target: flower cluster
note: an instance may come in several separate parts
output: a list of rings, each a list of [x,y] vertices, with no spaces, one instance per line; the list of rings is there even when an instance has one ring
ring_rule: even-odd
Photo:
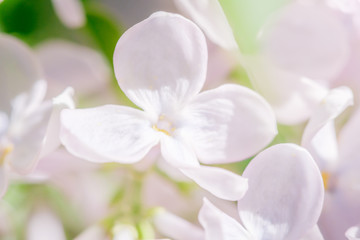
[[[319,240],[360,239],[360,140],[360,109],[357,101],[360,93],[358,59],[360,5],[355,1],[292,1],[280,4],[273,0],[267,5],[261,1],[205,1],[175,0],[167,5],[157,4],[157,12],[145,4],[136,8],[142,17],[120,9],[116,4],[127,5],[124,1],[89,2],[52,0],[50,5],[38,5],[41,11],[55,9],[52,23],[74,40],[41,40],[37,31],[25,34],[25,30],[7,19],[14,19],[25,2],[7,0],[0,3],[0,239],[111,240],[158,239],[199,240]],[[114,10],[124,23],[138,17],[138,23],[129,23],[126,32],[115,27],[118,22],[97,9],[100,5]],[[52,37],[50,29],[39,29],[45,33]],[[244,8],[252,14],[240,16]]]

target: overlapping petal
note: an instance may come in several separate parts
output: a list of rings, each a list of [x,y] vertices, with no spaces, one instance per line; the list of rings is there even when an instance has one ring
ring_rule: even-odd
[[[348,87],[338,87],[338,88],[331,90],[315,110],[304,131],[302,139],[302,145],[309,150],[314,157],[319,162],[319,167],[323,169],[328,164],[335,161],[338,157],[336,136],[333,124],[333,120],[349,106],[353,104],[353,95],[351,91]]]
[[[199,240],[204,239],[204,233],[202,229],[187,221],[169,212],[165,211],[161,211],[155,215],[153,220],[155,226],[160,233],[165,236],[170,237],[175,240]]]
[[[318,83],[312,80],[281,69],[273,64],[268,58],[259,56],[246,56],[246,67],[249,73],[249,77],[257,91],[270,103],[276,115],[278,122],[289,125],[293,125],[303,122],[309,118],[314,110],[314,108],[326,95],[328,91],[327,86]]]
[[[199,161],[198,163],[197,157],[191,147],[182,140],[171,136],[164,135],[162,136],[161,137],[161,153],[164,159],[173,166],[178,168],[185,167],[195,167],[199,166]]]
[[[93,162],[109,162],[132,163],[139,161],[159,142],[159,136],[152,127],[150,120],[144,112],[132,108],[120,106],[108,105],[89,109],[80,109],[72,110],[66,109],[62,111],[61,118],[62,127],[60,135],[60,140],[70,152],[76,156],[86,159]]]
[[[245,170],[243,176],[249,179],[249,188],[243,199],[238,202],[238,208],[240,217],[244,226],[252,235],[256,239],[299,239],[316,224],[321,212],[324,196],[323,182],[319,170],[311,156],[305,149],[293,144],[280,144],[271,147],[262,152],[252,160]]]
[[[212,90],[206,91],[200,94],[184,109],[183,114],[182,127],[183,125],[182,133],[187,142],[191,143],[200,161],[208,164],[233,162],[245,159],[253,155],[259,151],[269,143],[277,133],[275,117],[270,107],[264,99],[259,95],[251,90],[241,86],[232,84],[226,84]]]
[[[217,208],[209,201],[205,197],[203,205],[199,213],[199,221],[205,230],[205,240],[220,240],[218,239],[226,240],[236,240],[240,239],[247,240],[254,239],[246,230],[243,226],[234,219],[227,215]]]
[[[44,142],[48,125],[52,110],[52,104],[50,101],[42,102],[46,89],[46,83],[43,81],[37,81],[29,93],[23,93],[16,97],[12,103],[13,109],[11,116],[11,122],[7,134],[8,139],[13,146],[13,150],[7,155],[7,160],[15,171],[21,174],[26,174],[33,170],[39,159]]]
[[[147,112],[157,114],[170,112],[189,100],[200,91],[203,86],[205,79],[207,60],[207,51],[205,39],[200,29],[193,23],[179,15],[161,12],[156,12],[147,19],[137,24],[123,34],[116,46],[114,54],[114,68],[117,80],[121,88],[132,101]]]
[[[232,30],[228,22],[220,4],[217,0],[194,1],[190,0],[174,0],[175,4],[185,13],[191,16],[192,19],[202,28],[204,32],[210,40],[222,47],[229,50],[233,50],[238,48],[237,44],[234,37]]]
[[[216,196],[222,199],[233,201],[239,200],[243,197],[246,192],[248,188],[248,183],[247,179],[241,176],[231,172],[222,168],[205,166],[201,166],[194,168],[184,168],[180,170],[188,177],[197,183],[198,185],[207,190]]]

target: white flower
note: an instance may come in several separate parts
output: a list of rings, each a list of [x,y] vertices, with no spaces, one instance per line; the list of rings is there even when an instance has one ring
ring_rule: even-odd
[[[7,177],[9,169],[20,174],[28,174],[34,169],[40,157],[45,155],[53,150],[60,144],[58,136],[59,132],[59,114],[62,109],[74,105],[71,98],[72,90],[70,89],[65,90],[63,94],[52,100],[43,102],[46,90],[46,82],[41,80],[41,69],[36,59],[31,51],[23,44],[19,41],[11,37],[4,35],[0,35],[0,66],[1,70],[0,79],[1,84],[0,93],[1,98],[0,111],[0,195],[4,195],[7,185]],[[33,84],[30,90],[27,89]]]
[[[164,159],[175,167],[181,168],[186,175],[192,178],[201,186],[226,199],[236,200],[242,196],[247,186],[246,180],[232,173],[219,168],[200,167],[199,162],[209,164],[235,162],[252,156],[271,141],[277,132],[275,117],[270,107],[262,97],[247,88],[232,84],[228,84],[199,94],[206,78],[207,54],[206,43],[202,32],[190,21],[176,14],[158,12],[129,29],[118,41],[114,55],[114,68],[119,85],[125,93],[141,110],[123,106],[110,105],[89,109],[66,110],[62,112],[62,123],[61,140],[68,150],[75,155],[96,162],[109,162],[134,163],[139,161],[154,147],[160,143],[161,153]],[[233,185],[238,185],[234,190]]]

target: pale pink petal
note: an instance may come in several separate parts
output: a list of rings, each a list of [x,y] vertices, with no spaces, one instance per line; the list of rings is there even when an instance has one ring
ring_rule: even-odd
[[[2,136],[7,130],[9,123],[9,119],[6,113],[2,112],[1,110],[0,113],[0,136]]]
[[[173,166],[178,168],[183,167],[195,167],[199,166],[199,163],[193,149],[182,140],[171,136],[170,136],[165,135],[161,136],[161,153],[163,157],[167,162]]]
[[[156,12],[147,19],[137,24],[124,33],[118,42],[114,54],[114,68],[117,80],[120,86],[127,96],[137,105],[148,112],[158,114],[171,112],[180,105],[188,101],[202,89],[205,79],[207,60],[207,51],[205,39],[200,29],[193,23],[179,15],[162,12]]]
[[[113,234],[114,235],[113,240],[136,240],[138,239],[138,235],[137,231],[134,226],[130,225],[120,224],[118,224],[114,226],[112,230]]]
[[[109,162],[132,163],[139,161],[149,152],[151,148],[158,144],[159,140],[159,136],[152,127],[151,123],[144,112],[129,107],[110,105],[88,109],[77,109],[73,110],[67,109],[63,110],[61,116],[61,122],[62,126],[60,135],[60,139],[69,152],[77,156],[93,162]]]
[[[339,150],[340,158],[342,163],[354,161],[359,154],[360,145],[360,141],[358,140],[360,135],[360,108],[357,108],[352,115],[348,122],[344,125],[339,134]]]
[[[324,80],[330,80],[334,78],[341,72],[348,60],[350,51],[348,37],[346,27],[334,13],[328,8],[323,5],[307,4],[298,1],[290,4],[274,14],[273,18],[263,28],[260,36],[264,52],[268,56],[280,67],[295,73],[301,76]]]
[[[65,240],[67,239],[61,222],[57,216],[52,212],[48,209],[37,209],[31,216],[28,222],[26,233],[26,240],[46,240],[50,239],[55,240]]]
[[[27,46],[19,40],[9,35],[0,34],[0,73],[1,71],[0,78],[1,85],[0,92],[0,109],[10,114],[10,101],[25,90],[31,88],[35,81],[42,79],[42,72],[40,64],[37,59],[28,46]]]
[[[338,159],[337,144],[335,131],[332,121],[339,115],[349,106],[353,104],[353,95],[351,91],[348,87],[339,87],[335,89],[332,89],[324,99],[320,103],[315,110],[304,131],[302,139],[302,146],[308,149],[318,163],[320,168],[323,169],[327,167]]]
[[[54,6],[55,12],[64,25],[70,28],[78,28],[83,26],[86,22],[85,12],[84,9],[80,0],[52,0],[52,2]]]
[[[245,228],[254,236],[254,239],[299,239],[316,224],[321,212],[324,196],[324,190],[322,178],[319,170],[311,156],[305,149],[293,144],[280,144],[271,147],[262,152],[253,159],[244,171],[243,176],[249,179],[249,188],[243,199],[238,202],[239,215]]]
[[[58,95],[64,89],[69,86],[73,87],[78,94],[89,94],[97,92],[105,87],[109,83],[110,77],[110,69],[103,56],[96,51],[90,48],[70,42],[57,40],[55,41],[49,41],[37,46],[37,53],[44,68],[46,78],[49,84],[48,96]]]
[[[13,110],[11,118],[11,123],[8,132],[8,139],[13,146],[13,151],[8,155],[7,160],[16,172],[22,174],[26,174],[32,171],[36,165],[40,157],[40,153],[44,145],[44,141],[52,109],[51,101],[41,102],[45,94],[46,88],[45,82],[39,81],[34,86],[32,90],[28,93],[24,93],[18,96],[13,102]]]
[[[347,230],[345,234],[348,239],[349,240],[360,240],[360,227],[358,226],[354,226],[352,227]]]
[[[200,161],[208,164],[233,162],[245,159],[255,154],[268,144],[269,144],[277,133],[275,117],[268,103],[259,95],[255,92],[239,85],[231,84],[227,84],[218,88],[204,92],[199,95],[184,109],[182,123],[182,134],[186,140],[194,149]]]
[[[200,224],[202,225],[205,231],[205,240],[236,240],[240,239],[245,240],[249,240],[254,239],[244,227],[234,219],[230,217],[214,206],[211,202],[204,198],[204,202],[198,216]]]
[[[219,198],[231,201],[235,201],[239,200],[243,197],[246,192],[248,188],[248,183],[247,179],[241,176],[229,171],[222,168],[205,166],[201,166],[193,168],[184,168],[180,170],[188,177],[194,181],[200,186],[213,194]]]
[[[110,240],[110,237],[108,236],[103,228],[97,225],[95,225],[88,228],[73,240]]]
[[[45,156],[53,151],[60,146],[60,139],[59,139],[61,123],[60,122],[60,114],[62,110],[69,108],[71,109],[75,108],[73,99],[74,91],[73,89],[69,87],[63,91],[60,95],[52,99],[52,110],[47,129],[47,133],[46,133],[44,145],[42,151],[40,155],[41,157]]]
[[[233,50],[238,48],[237,44],[234,37],[232,30],[228,22],[226,17],[218,0],[204,0],[200,1],[186,0],[176,0],[174,1],[178,8],[191,17],[202,29],[208,38],[215,43],[224,48],[229,50]]]
[[[5,195],[8,185],[8,175],[7,170],[8,170],[6,165],[2,164],[0,164],[0,199]]]
[[[204,234],[203,230],[199,227],[169,212],[162,210],[154,216],[153,220],[156,228],[162,235],[170,238],[176,240],[200,240],[204,239]]]
[[[305,236],[302,237],[301,240],[324,240],[324,238],[321,233],[319,228],[317,224],[316,226],[315,226],[306,233]]]
[[[327,93],[327,88],[310,79],[285,71],[277,67],[267,58],[258,56],[246,56],[246,68],[249,72],[249,76],[255,88],[271,105],[275,113],[278,122],[288,125],[293,125],[303,122],[309,118],[315,107]]]

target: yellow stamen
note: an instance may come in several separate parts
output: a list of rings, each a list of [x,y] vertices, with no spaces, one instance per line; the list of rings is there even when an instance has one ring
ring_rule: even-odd
[[[8,154],[9,154],[13,151],[13,147],[14,148],[12,144],[8,144],[2,151],[0,154],[0,164],[3,164]]]
[[[170,133],[167,131],[163,129],[158,128],[156,125],[153,125],[152,128],[165,134],[169,136],[170,136]]]
[[[322,172],[321,174],[323,179],[324,185],[325,190],[328,190],[329,189],[329,185],[330,173],[326,172]]]

